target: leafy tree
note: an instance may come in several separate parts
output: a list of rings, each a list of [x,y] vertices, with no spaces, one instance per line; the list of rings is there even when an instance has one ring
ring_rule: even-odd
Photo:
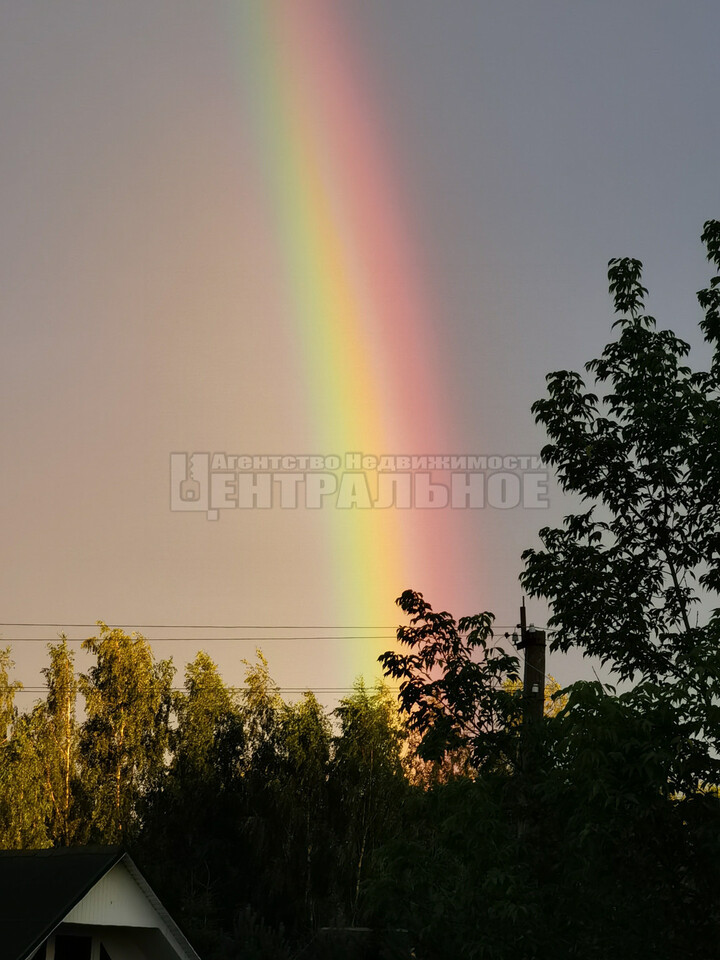
[[[213,660],[204,651],[200,651],[186,669],[183,692],[174,698],[175,727],[171,734],[171,742],[173,753],[172,769],[184,768],[192,772],[192,777],[201,779],[213,774],[214,749],[219,732],[230,716],[236,713],[237,708],[233,694],[225,685]]]
[[[568,700],[568,696],[557,681],[552,675],[548,675],[544,688],[544,705],[543,712],[545,717],[556,717],[567,706]],[[503,685],[504,689],[515,696],[521,697],[524,688],[523,683],[519,678],[515,680],[506,680]]]
[[[243,742],[235,695],[224,683],[214,662],[201,650],[185,670],[184,689],[173,696],[175,722],[170,730],[168,763],[154,778],[152,785],[140,802],[142,831],[134,846],[135,854],[154,884],[163,891],[164,901],[182,921],[191,937],[204,954],[212,955],[224,940],[222,924],[231,929],[232,913],[227,890],[236,848],[237,819],[241,812],[235,805],[236,758]]]
[[[282,755],[282,724],[283,702],[278,688],[270,675],[267,662],[260,650],[256,650],[256,663],[244,662],[246,667],[245,686],[241,692],[239,712],[244,734],[241,787],[243,810],[243,833],[251,856],[268,859],[268,866],[273,865],[275,869],[267,869],[254,885],[253,895],[265,897],[267,903],[275,899],[275,908],[281,915],[283,906],[281,854],[276,847],[281,843],[277,817],[282,788],[281,777]]]
[[[610,260],[609,277],[620,336],[586,366],[602,394],[588,390],[581,375],[563,370],[548,375],[548,396],[532,405],[537,421],[544,425],[552,442],[543,449],[543,459],[556,467],[562,488],[591,504],[587,510],[567,517],[562,528],[541,530],[542,550],[526,550],[522,585],[531,595],[547,597],[551,604],[552,649],[567,650],[573,647],[601,658],[622,680],[637,680],[645,698],[670,698],[685,736],[705,745],[705,776],[712,778],[715,769],[712,754],[720,743],[720,613],[716,610],[701,620],[700,600],[717,594],[720,587],[720,471],[717,466],[720,449],[720,276],[697,295],[706,315],[700,326],[714,352],[710,370],[694,372],[685,362],[690,347],[668,330],[657,330],[655,319],[645,313],[640,261],[627,259]],[[720,267],[720,221],[707,221],[703,235],[710,261]],[[686,772],[675,771],[690,789],[699,772],[694,762]]]
[[[79,735],[76,714],[78,684],[74,667],[74,657],[63,634],[59,644],[49,644],[50,666],[43,669],[48,688],[46,700],[36,708],[36,748],[43,773],[44,784],[52,807],[50,822],[50,834],[56,843],[67,846],[74,841],[78,827],[77,793]]]
[[[35,747],[36,729],[35,718],[31,715],[19,715],[15,703],[15,695],[22,687],[20,681],[10,681],[10,672],[14,666],[8,646],[0,652],[0,848],[46,847],[50,845],[46,825],[50,809],[43,785],[42,772]]]
[[[140,635],[127,636],[120,628],[112,629],[100,621],[100,636],[83,641],[82,647],[97,657],[96,665],[80,676],[80,688],[84,697],[87,717],[81,731],[80,746],[84,778],[90,800],[90,838],[106,842],[117,842],[126,837],[135,825],[136,804],[143,791],[150,786],[163,768],[168,739],[172,676],[174,671],[170,661],[155,661],[148,641]]]
[[[548,376],[549,396],[532,407],[552,440],[542,453],[557,469],[563,487],[588,503],[558,530],[542,530],[543,550],[526,551],[525,590],[551,600],[552,649],[577,648],[602,658],[626,685],[621,694],[599,684],[574,684],[537,731],[537,763],[518,771],[500,759],[513,751],[481,735],[482,723],[466,724],[475,703],[484,703],[490,732],[512,733],[518,718],[494,692],[500,684],[511,697],[519,678],[485,676],[475,683],[468,661],[484,662],[458,646],[459,626],[446,614],[425,618],[423,606],[409,593],[408,612],[421,618],[410,628],[411,656],[385,654],[385,663],[403,683],[404,703],[424,737],[419,750],[439,757],[447,745],[469,743],[491,762],[478,765],[475,782],[453,780],[412,795],[420,843],[390,842],[379,852],[371,891],[377,911],[407,922],[419,951],[430,956],[607,957],[707,957],[715,952],[720,921],[719,802],[708,783],[717,782],[717,754],[720,738],[720,611],[703,615],[703,604],[720,590],[720,470],[720,277],[698,295],[706,316],[701,326],[714,354],[709,371],[693,372],[686,363],[689,347],[645,314],[639,261],[614,260],[608,273],[618,315],[619,338],[586,367],[598,385],[587,388],[580,375],[564,371]],[[720,267],[720,222],[709,221],[703,235],[710,259]]]
[[[17,713],[17,709],[15,705],[15,695],[23,686],[20,681],[10,681],[10,672],[14,666],[14,662],[11,656],[11,649],[9,646],[0,650],[0,745],[8,744]]]
[[[37,741],[42,732],[38,728],[37,713],[21,714],[16,718],[11,736],[3,749],[0,771],[0,848],[42,848],[52,844],[47,827],[54,810],[44,784],[44,772],[37,750]]]
[[[278,744],[283,706],[283,701],[276,683],[271,678],[267,661],[259,648],[256,652],[256,662],[243,661],[246,668],[245,683],[241,696],[240,711],[245,731],[247,755],[253,758],[253,762],[269,774],[276,772],[280,750]]]
[[[442,761],[449,751],[468,749],[473,767],[477,769],[507,764],[514,758],[519,701],[505,685],[506,681],[518,681],[518,660],[492,642],[492,614],[487,613],[461,619],[458,623],[448,612],[434,612],[421,594],[407,590],[396,602],[411,619],[411,625],[398,628],[397,637],[400,644],[411,649],[409,654],[388,651],[379,657],[386,675],[401,682],[399,696],[400,708],[407,715],[409,728],[420,732],[421,740],[418,752],[424,760]]]
[[[446,750],[440,760],[424,759],[421,753],[423,734],[418,728],[407,728],[403,743],[401,756],[404,775],[411,786],[426,789],[459,778],[473,778],[477,773],[471,762],[472,752],[468,745]]]
[[[328,766],[331,743],[330,725],[315,697],[308,693],[296,704],[286,704],[269,672],[267,661],[258,649],[255,663],[246,662],[245,686],[239,699],[244,741],[242,774],[237,786],[237,803],[242,816],[238,840],[248,861],[263,865],[252,878],[239,878],[236,886],[243,925],[252,916],[286,936],[300,939],[315,926],[326,899],[333,872],[331,860],[332,840],[328,822]]]
[[[298,703],[284,705],[281,719],[283,764],[281,773],[283,788],[280,794],[280,812],[286,824],[284,848],[285,876],[293,881],[289,896],[295,903],[297,914],[290,923],[295,930],[306,928],[313,929],[317,926],[321,909],[330,896],[330,881],[332,870],[332,842],[329,819],[328,775],[332,745],[332,730],[330,722],[313,693],[307,691]]]
[[[331,801],[334,809],[335,827],[340,844],[338,891],[343,908],[338,920],[353,925],[357,922],[362,884],[365,879],[373,850],[393,832],[406,791],[401,758],[403,731],[395,701],[387,688],[381,685],[369,692],[362,681],[357,681],[351,695],[342,699],[334,714],[340,722],[340,730],[334,741],[334,754],[330,770]]]
[[[693,742],[683,735],[671,700],[650,695],[645,686],[610,696],[600,683],[578,682],[569,689],[567,706],[546,729],[548,758],[543,775],[532,784],[531,803],[536,816],[528,840],[528,871],[539,880],[547,898],[562,901],[564,910],[554,915],[546,935],[564,955],[602,958],[614,954],[672,958],[678,953],[700,959],[713,954],[720,918],[720,872],[717,861],[720,806],[713,797],[675,795],[667,774],[681,753],[684,763],[692,763]]]
[[[672,795],[665,773],[672,757],[687,746],[678,736],[677,719],[667,703],[639,703],[635,695],[608,696],[599,684],[574,684],[564,709],[544,725],[543,761],[531,776],[512,768],[484,768],[474,779],[456,778],[411,792],[404,806],[404,825],[377,850],[366,885],[367,922],[408,929],[419,956],[466,960],[479,957],[543,960],[561,956],[597,960],[611,955],[671,959],[679,954],[700,959],[714,954],[720,920],[720,804],[711,791],[688,796]]]

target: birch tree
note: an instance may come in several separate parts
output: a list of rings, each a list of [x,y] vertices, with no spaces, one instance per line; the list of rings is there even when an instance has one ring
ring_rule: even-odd
[[[163,768],[168,739],[172,679],[174,671],[170,660],[155,661],[149,642],[139,634],[128,635],[118,628],[113,629],[99,621],[100,635],[83,641],[82,648],[97,657],[96,665],[80,676],[80,689],[85,699],[87,718],[82,728],[80,742],[84,779],[90,795],[91,811],[91,839],[108,843],[121,842],[135,826],[136,802]]]

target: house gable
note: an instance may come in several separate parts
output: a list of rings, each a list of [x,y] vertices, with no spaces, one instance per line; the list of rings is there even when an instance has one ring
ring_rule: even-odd
[[[121,860],[106,873],[65,916],[64,923],[95,924],[109,926],[160,927],[164,926],[164,921],[148,900]]]
[[[30,960],[35,957],[54,957],[56,946],[75,936],[85,943],[92,943],[91,960],[97,960],[105,954],[130,960],[198,960],[197,955],[129,857],[117,848],[60,848],[35,851],[0,851],[0,957],[4,960]]]
[[[187,942],[140,874],[128,858],[124,857],[106,873],[64,917],[63,924],[79,925],[96,928],[141,928],[159,931],[174,950],[176,955],[184,960],[196,960],[196,954],[188,948]],[[112,937],[109,929],[107,937]]]

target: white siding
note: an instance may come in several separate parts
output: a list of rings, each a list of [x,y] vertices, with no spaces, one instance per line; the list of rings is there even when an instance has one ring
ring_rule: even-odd
[[[110,943],[123,945],[118,957],[136,960],[163,960],[173,958],[188,960],[198,960],[197,956],[182,935],[139,873],[136,881],[134,864],[129,860],[116,863],[63,919],[63,925],[82,925],[96,930],[102,939],[107,939],[110,951]],[[155,944],[146,953],[145,944]],[[134,938],[131,929],[137,932]]]
[[[121,861],[106,874],[70,912],[63,920],[67,923],[75,923],[110,926],[153,927],[166,930],[165,924]]]

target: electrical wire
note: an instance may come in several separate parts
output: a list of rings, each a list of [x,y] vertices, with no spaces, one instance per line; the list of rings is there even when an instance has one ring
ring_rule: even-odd
[[[302,686],[300,687],[278,687],[277,691],[281,693],[333,693],[352,692],[354,688],[350,687],[313,687]],[[48,688],[39,686],[24,686],[15,690],[15,694],[26,693],[43,693],[47,692]],[[237,687],[229,686],[225,688],[232,692],[241,692],[250,688],[247,687]],[[185,692],[185,687],[172,687],[170,692]],[[386,688],[391,690],[400,688]]]
[[[395,634],[383,636],[364,636],[360,635],[342,636],[311,636],[289,637],[267,636],[233,637],[142,637],[150,643],[170,642],[213,643],[226,643],[230,642],[245,643],[320,641],[330,640],[335,641],[351,640],[380,641],[387,642],[396,640]],[[44,637],[13,637],[6,640],[10,643],[54,643],[60,638],[51,639]],[[64,637],[70,643],[81,643],[88,639],[84,637]],[[1,638],[1,644],[5,638]]]
[[[395,628],[386,626],[379,626],[355,625],[345,626],[294,624],[279,625],[237,624],[140,624],[134,626],[150,629],[223,629],[243,630],[247,629],[258,630],[359,630],[387,631]],[[98,627],[98,621],[90,623],[69,623],[57,621],[59,622],[0,622],[0,627],[39,627],[94,628]]]

